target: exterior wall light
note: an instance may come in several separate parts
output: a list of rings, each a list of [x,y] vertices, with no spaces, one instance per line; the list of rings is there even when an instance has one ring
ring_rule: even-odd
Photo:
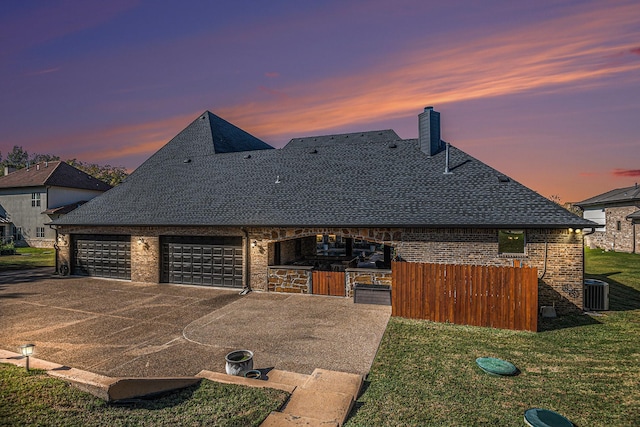
[[[26,359],[26,363],[25,367],[27,372],[29,371],[29,358],[33,353],[35,346],[35,344],[25,344],[20,346],[20,350],[22,355],[27,358]]]
[[[148,250],[149,249],[149,245],[148,242],[145,241],[144,238],[140,237],[138,240],[138,245],[142,247],[144,250]]]
[[[251,241],[251,247],[253,248],[257,246],[257,242],[255,239],[252,243]]]
[[[574,231],[574,229],[572,228],[570,228],[568,229],[569,233],[573,233]]]

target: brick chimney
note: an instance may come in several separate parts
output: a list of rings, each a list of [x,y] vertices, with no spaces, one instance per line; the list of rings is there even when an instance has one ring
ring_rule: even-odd
[[[425,107],[424,112],[418,115],[419,121],[419,138],[418,138],[421,150],[431,157],[444,149],[444,144],[441,140],[440,121],[440,113],[433,110],[433,107],[429,106],[430,107]]]

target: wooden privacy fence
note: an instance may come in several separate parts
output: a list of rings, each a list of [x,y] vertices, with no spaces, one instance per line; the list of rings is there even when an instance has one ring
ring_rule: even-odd
[[[538,291],[537,269],[528,267],[506,267],[398,262],[393,262],[392,267],[392,315],[410,318],[507,329],[537,331]]]
[[[320,295],[345,296],[345,272],[312,271],[312,293]]]

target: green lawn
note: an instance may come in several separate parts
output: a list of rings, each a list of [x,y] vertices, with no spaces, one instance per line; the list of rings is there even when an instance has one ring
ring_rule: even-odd
[[[0,363],[0,426],[26,425],[31,426],[156,426],[258,426],[270,412],[279,408],[287,397],[287,393],[280,390],[244,387],[224,384],[203,380],[199,385],[151,399],[141,400],[127,404],[109,404],[98,398],[78,390],[61,380],[49,377],[42,371],[32,371],[28,373],[22,368]]]
[[[55,267],[55,250],[52,248],[40,249],[42,248],[16,248],[17,255],[6,255],[0,256],[0,271],[14,270],[27,269],[41,267]]]
[[[358,401],[347,426],[474,426],[482,425],[522,426],[524,410],[538,406],[560,412],[579,426],[640,426],[640,255],[586,250],[586,266],[588,276],[605,280],[610,283],[610,311],[600,316],[574,315],[542,322],[540,333],[519,332],[392,318],[387,329],[362,395]],[[483,372],[475,365],[475,358],[484,356],[497,357],[511,361],[521,370],[520,374],[513,377],[494,377]]]

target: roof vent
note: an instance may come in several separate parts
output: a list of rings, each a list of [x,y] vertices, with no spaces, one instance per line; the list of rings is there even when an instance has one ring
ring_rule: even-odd
[[[387,146],[390,148],[397,148],[397,144],[395,143],[391,143]]]
[[[279,175],[277,175],[276,179],[275,184],[277,184],[281,183]]]
[[[191,159],[189,158],[187,158],[183,160],[183,163],[190,163],[191,161]]]
[[[446,175],[453,174],[450,170],[449,164],[450,162],[450,144],[448,143],[446,143],[445,159],[445,169],[444,174]]]
[[[315,149],[312,149],[309,153],[313,154],[317,154],[318,153],[317,149],[313,148]]]
[[[498,178],[499,182],[506,183],[506,182],[510,182],[510,178],[504,175],[499,175]]]
[[[246,155],[242,158],[246,159],[250,159],[252,156],[249,154]]]

